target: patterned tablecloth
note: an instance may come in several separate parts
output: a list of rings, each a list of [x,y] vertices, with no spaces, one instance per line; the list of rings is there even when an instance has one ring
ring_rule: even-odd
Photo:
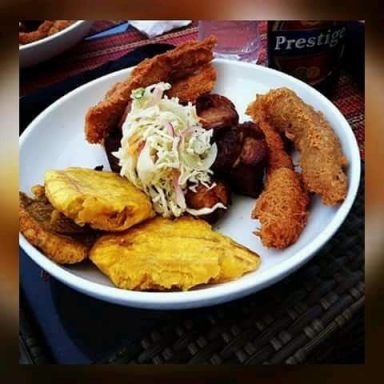
[[[21,304],[21,346],[36,364],[47,362],[76,363],[100,362],[119,363],[208,363],[212,364],[233,363],[249,364],[268,363],[327,362],[335,363],[362,362],[364,318],[364,171],[361,185],[354,207],[340,230],[316,257],[300,270],[269,289],[241,300],[215,307],[183,311],[141,311],[105,303],[80,294],[51,279],[39,278],[40,269],[22,251],[20,256]],[[63,55],[21,73],[20,94],[25,95],[81,72],[118,58],[136,48],[153,42],[177,44],[197,38],[197,26],[195,22],[189,26],[149,40],[141,33],[130,27],[117,34],[92,39],[95,33],[116,25],[119,21],[98,21],[94,25],[89,37]],[[343,72],[332,100],[348,120],[357,138],[364,159],[364,96],[347,73]],[[259,64],[266,65],[266,22],[261,22],[260,27],[262,45]],[[28,305],[22,304],[26,297]]]

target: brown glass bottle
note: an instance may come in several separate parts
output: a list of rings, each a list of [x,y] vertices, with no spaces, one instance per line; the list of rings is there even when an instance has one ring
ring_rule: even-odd
[[[268,21],[268,66],[291,75],[304,81],[314,87],[327,96],[331,95],[338,80],[342,56],[343,56],[346,27],[343,22],[331,21]]]

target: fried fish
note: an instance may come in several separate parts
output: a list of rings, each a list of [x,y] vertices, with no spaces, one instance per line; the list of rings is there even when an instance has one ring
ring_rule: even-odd
[[[155,215],[148,197],[134,186],[126,179],[114,173],[97,171],[90,169],[72,167],[64,170],[50,170],[45,173],[45,189],[47,197],[51,204],[60,212],[71,219],[80,226],[87,224],[95,229],[109,231],[122,231]]]
[[[36,198],[31,198],[21,192],[19,194],[19,204],[20,230],[28,241],[43,252],[46,256],[58,263],[63,264],[71,264],[80,262],[87,258],[89,250],[99,234],[88,227],[81,227],[77,225],[71,220],[57,212],[45,197],[43,186],[36,186],[33,190]]]
[[[95,265],[112,280],[117,287],[125,289],[140,290],[164,290],[177,289],[186,290],[202,284],[223,282],[235,279],[250,271],[256,270],[260,263],[260,257],[256,254],[225,236],[215,232],[211,228],[205,221],[195,219],[191,217],[184,217],[173,220],[157,217],[123,233],[104,235],[95,243],[90,253],[90,258]]]
[[[107,135],[119,122],[130,99],[131,93],[134,89],[163,81],[171,83],[174,87],[169,95],[178,97],[183,101],[193,101],[199,96],[212,90],[216,79],[216,72],[213,66],[209,64],[213,57],[212,49],[216,43],[216,39],[213,35],[202,41],[194,42],[187,42],[170,51],[145,60],[135,67],[128,79],[114,85],[106,94],[104,99],[88,110],[85,121],[85,132],[87,141],[91,143],[102,143]]]

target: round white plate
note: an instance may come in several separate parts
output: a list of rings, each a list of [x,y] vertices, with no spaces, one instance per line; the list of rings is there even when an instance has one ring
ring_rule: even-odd
[[[213,62],[218,71],[217,82],[214,91],[231,99],[236,106],[241,121],[249,120],[245,113],[246,107],[255,97],[256,93],[264,93],[272,88],[286,86],[292,89],[305,101],[324,113],[340,139],[344,152],[349,160],[348,174],[349,178],[349,187],[347,199],[340,205],[335,207],[325,207],[316,196],[312,200],[308,223],[298,241],[293,245],[281,251],[264,248],[259,239],[252,232],[259,226],[258,222],[250,218],[251,211],[255,204],[255,199],[238,196],[234,196],[233,204],[224,217],[215,225],[215,229],[231,237],[236,241],[258,253],[262,259],[260,268],[235,281],[184,292],[140,292],[118,289],[94,266],[90,263],[72,266],[61,266],[51,261],[29,243],[20,235],[20,245],[34,261],[54,277],[73,288],[86,294],[103,300],[129,306],[159,309],[179,309],[211,305],[235,299],[267,287],[288,275],[310,259],[331,237],[343,222],[353,203],[358,187],[360,175],[360,160],[358,146],[351,128],[343,116],[332,103],[318,92],[301,81],[277,71],[257,65],[217,59]],[[20,190],[28,193],[33,185],[43,182],[43,174],[49,169],[62,169],[70,166],[93,167],[103,164],[106,170],[110,168],[102,146],[88,144],[84,136],[84,117],[89,107],[98,102],[112,85],[127,78],[132,69],[124,69],[91,82],[71,92],[53,104],[37,117],[23,133],[20,140]]]
[[[72,24],[68,27],[52,35],[28,44],[19,46],[19,53],[20,67],[23,68],[35,65],[62,53],[73,46],[83,38],[89,31],[93,22],[85,20],[79,20]]]

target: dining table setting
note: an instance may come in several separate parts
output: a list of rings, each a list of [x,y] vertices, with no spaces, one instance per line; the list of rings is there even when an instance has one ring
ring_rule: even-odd
[[[267,92],[267,84],[292,85],[300,96],[320,110],[327,109],[326,117],[335,125],[349,164],[350,189],[341,207],[324,207],[318,199],[309,204],[308,224],[300,238],[275,247],[284,249],[284,255],[275,250],[264,250],[269,241],[262,231],[257,232],[254,220],[244,223],[245,211],[254,205],[249,197],[236,200],[226,214],[236,218],[236,224],[219,221],[218,230],[261,255],[261,268],[232,281],[199,289],[199,283],[176,292],[153,292],[160,284],[158,280],[145,292],[116,292],[127,288],[109,272],[100,267],[97,252],[91,252],[91,259],[113,282],[79,264],[60,270],[53,261],[45,262],[42,255],[33,255],[32,247],[23,237],[20,241],[20,310],[19,333],[20,364],[206,364],[210,365],[233,364],[245,365],[266,364],[358,364],[364,362],[364,318],[365,296],[364,249],[364,210],[365,136],[364,83],[359,55],[352,55],[350,49],[357,49],[358,34],[354,43],[347,38],[343,61],[326,97],[293,77],[272,69],[271,38],[275,32],[270,21],[258,20],[248,32],[254,36],[252,50],[227,57],[216,53],[218,75],[236,76],[236,80],[216,79],[218,92],[226,96],[240,95],[236,108],[241,120],[248,101],[256,92],[243,90],[249,84]],[[57,39],[62,38],[63,51],[41,61],[26,52],[20,54],[20,132],[22,143],[21,190],[34,185],[38,170],[46,165],[42,151],[53,156],[53,162],[74,167],[76,159],[84,158],[84,165],[94,168],[95,175],[106,166],[103,155],[95,148],[86,155],[86,143],[76,146],[80,139],[74,128],[64,122],[64,117],[73,115],[75,127],[85,104],[93,105],[109,88],[118,90],[131,68],[149,62],[160,55],[170,55],[184,44],[208,41],[211,32],[220,37],[220,24],[212,26],[196,20],[161,20],[152,22],[136,20],[97,20],[84,23],[71,44],[63,31],[57,32]],[[336,41],[343,33],[339,26],[325,27],[334,32],[329,41]],[[238,45],[247,35],[244,27],[244,34],[234,35],[230,42]],[[231,181],[235,190],[242,187],[236,174]],[[34,136],[33,129],[45,133],[44,140]],[[133,97],[133,111],[139,111],[140,103]],[[97,143],[88,127],[87,141]],[[283,37],[277,37],[275,48],[283,44]],[[273,170],[268,169],[268,182],[272,182]],[[95,286],[104,284],[109,288],[104,292]],[[50,117],[56,104],[57,118]],[[296,156],[290,168],[297,170]],[[347,28],[349,39],[356,30]],[[255,119],[262,126],[263,121],[259,114]],[[27,153],[27,148],[36,148],[36,153]],[[125,154],[120,150],[122,169]],[[76,22],[65,28],[75,30]],[[88,277],[92,283],[88,286],[83,283]],[[311,66],[313,78],[319,74]],[[189,79],[188,91],[195,86]],[[58,141],[50,148],[49,139]],[[253,72],[261,79],[251,80]],[[199,296],[200,291],[208,291],[206,296]],[[174,258],[179,248],[174,244]],[[258,236],[256,249],[251,247]],[[176,135],[171,123],[170,134]],[[249,106],[247,114],[254,117]],[[45,190],[49,186],[46,175]]]

